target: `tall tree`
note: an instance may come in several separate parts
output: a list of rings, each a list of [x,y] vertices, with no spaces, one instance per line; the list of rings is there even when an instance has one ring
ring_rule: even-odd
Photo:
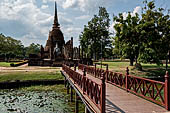
[[[170,42],[170,23],[169,15],[162,12],[165,11],[163,8],[156,8],[154,1],[147,2],[149,1],[145,0],[144,2],[145,6],[143,9],[142,18],[140,22],[140,24],[138,28],[138,32],[140,33],[140,38],[141,38],[143,42],[140,54],[139,59],[141,62],[148,62],[153,61],[157,63],[159,66],[161,58],[162,59],[165,59],[170,48],[169,44]]]
[[[153,61],[157,63],[158,64],[160,64],[160,59],[165,59],[165,57],[170,48],[170,22],[169,15],[163,13],[164,9],[160,8],[156,9],[154,1],[147,2],[147,0],[144,1],[145,7],[143,8],[143,12],[140,19],[138,15],[132,17],[130,13],[128,14],[127,18],[124,19],[122,14],[120,12],[119,17],[115,16],[113,20],[117,22],[114,27],[116,31],[116,37],[119,39],[114,42],[119,44],[117,44],[119,48],[121,55],[130,59],[130,65],[133,65],[133,62],[135,58],[137,64],[137,61],[142,62],[149,62]]]
[[[119,43],[114,47],[120,48],[119,49],[123,57],[126,57],[130,59],[130,65],[133,66],[133,63],[136,58],[136,63],[137,61],[137,59],[139,54],[139,50],[140,44],[141,44],[139,39],[139,35],[136,30],[139,22],[139,17],[137,13],[136,14],[135,16],[131,16],[131,13],[129,12],[127,17],[125,18],[124,18],[122,13],[120,13],[118,17],[116,16],[114,17],[114,21],[116,21],[117,25],[116,23],[114,27],[116,31],[116,32],[115,43]]]
[[[111,47],[111,43],[109,35],[109,30],[110,22],[109,15],[107,11],[104,7],[99,7],[99,11],[98,15],[94,15],[94,17],[89,21],[87,26],[85,26],[84,30],[80,36],[80,44],[85,47],[82,48],[86,48],[86,49],[85,53],[94,58],[95,59],[99,59],[101,57],[101,53],[103,53],[104,56],[106,52],[106,46],[107,46]],[[101,50],[102,47],[102,51]]]

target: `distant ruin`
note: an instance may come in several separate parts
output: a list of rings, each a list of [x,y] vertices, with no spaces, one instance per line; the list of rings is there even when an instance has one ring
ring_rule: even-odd
[[[29,55],[29,66],[61,66],[63,62],[68,62],[73,64],[74,63],[78,61],[75,59],[80,59],[80,47],[73,47],[73,37],[71,37],[71,39],[65,43],[64,37],[62,31],[60,29],[60,25],[58,21],[57,10],[57,6],[55,1],[55,10],[54,21],[52,29],[49,33],[48,39],[44,48],[41,44],[41,50],[39,54],[38,55],[32,54]]]

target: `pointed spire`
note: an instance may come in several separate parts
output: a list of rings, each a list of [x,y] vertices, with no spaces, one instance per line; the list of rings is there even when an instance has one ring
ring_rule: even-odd
[[[55,24],[57,28],[59,26],[57,13],[57,4],[55,0],[55,11],[54,22],[54,26]]]

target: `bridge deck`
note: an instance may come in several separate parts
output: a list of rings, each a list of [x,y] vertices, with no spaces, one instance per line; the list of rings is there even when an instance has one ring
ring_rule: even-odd
[[[127,92],[126,91],[115,86],[111,84],[107,83],[106,84],[106,113],[166,113],[164,112],[168,113],[168,111],[164,108],[149,101],[137,96]],[[88,74],[86,76],[91,79],[98,83],[101,83],[101,80],[92,76]],[[80,70],[78,70],[76,71],[82,74],[82,71]]]

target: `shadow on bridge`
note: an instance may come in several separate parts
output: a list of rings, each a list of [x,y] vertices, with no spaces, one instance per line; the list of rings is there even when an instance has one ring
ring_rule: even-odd
[[[126,113],[124,111],[117,106],[107,99],[106,100],[106,112],[109,113]]]

